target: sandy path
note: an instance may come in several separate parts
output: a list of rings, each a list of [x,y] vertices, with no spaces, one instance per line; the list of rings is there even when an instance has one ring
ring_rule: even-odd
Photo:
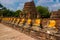
[[[22,33],[20,33],[20,32],[13,29],[2,24],[0,24],[0,40],[37,40],[33,38]]]

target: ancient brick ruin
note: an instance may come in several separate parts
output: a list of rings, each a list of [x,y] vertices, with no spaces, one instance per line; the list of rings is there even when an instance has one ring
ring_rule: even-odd
[[[56,11],[53,11],[51,15],[50,19],[56,20],[56,26],[59,27],[60,27],[60,10]]]
[[[32,2],[26,2],[24,6],[23,10],[21,14],[22,15],[26,18],[31,18],[32,19],[36,18],[40,18],[40,15],[37,11],[35,6],[34,1],[30,1]]]
[[[59,19],[60,17],[60,10],[56,11],[53,11],[51,15],[51,18],[55,19]]]

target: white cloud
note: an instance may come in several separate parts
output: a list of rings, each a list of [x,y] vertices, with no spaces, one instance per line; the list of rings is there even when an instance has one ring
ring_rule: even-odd
[[[44,3],[49,2],[53,2],[53,0],[40,0],[36,3]]]
[[[37,7],[38,5],[45,6],[49,7],[50,10],[58,10],[60,8],[60,4],[59,0],[53,1],[55,0],[39,0],[37,3]],[[48,5],[48,3],[49,3],[49,4]]]
[[[1,3],[6,4],[12,4],[19,1],[20,0],[0,0]]]
[[[16,10],[16,6],[14,5],[18,5],[15,3],[17,3],[21,0],[0,0],[0,3],[6,7],[7,8],[11,10]]]
[[[60,3],[55,3],[57,4],[54,4],[50,6],[49,7],[50,10],[53,11],[51,10],[55,11],[59,9],[60,9]]]
[[[40,0],[36,3],[38,7],[38,5],[46,4],[54,1],[52,0]]]
[[[51,6],[53,7],[59,7],[60,5],[60,3],[55,4]]]
[[[22,10],[24,6],[24,3],[20,3],[18,7],[17,8],[18,11],[19,9]]]
[[[23,9],[25,2],[29,2],[33,0],[22,0],[24,1],[20,0],[19,7],[18,5],[17,10],[21,9],[19,10]]]

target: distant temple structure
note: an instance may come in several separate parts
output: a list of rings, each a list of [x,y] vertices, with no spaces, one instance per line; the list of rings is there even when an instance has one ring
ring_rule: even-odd
[[[33,0],[30,2],[26,2],[24,6],[23,10],[20,14],[20,18],[22,15],[24,19],[24,17],[27,18],[32,18],[30,19],[40,18],[40,15],[37,11]]]
[[[51,15],[50,19],[55,20],[56,20],[57,24],[56,22],[56,26],[60,27],[60,9],[57,11],[53,11]]]
[[[51,15],[51,19],[60,19],[60,9],[57,11],[53,11]]]

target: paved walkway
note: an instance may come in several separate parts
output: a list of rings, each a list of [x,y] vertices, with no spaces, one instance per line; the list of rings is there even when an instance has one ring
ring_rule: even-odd
[[[35,39],[30,37],[22,33],[20,33],[20,32],[13,29],[2,24],[0,24],[0,40],[37,40]]]

